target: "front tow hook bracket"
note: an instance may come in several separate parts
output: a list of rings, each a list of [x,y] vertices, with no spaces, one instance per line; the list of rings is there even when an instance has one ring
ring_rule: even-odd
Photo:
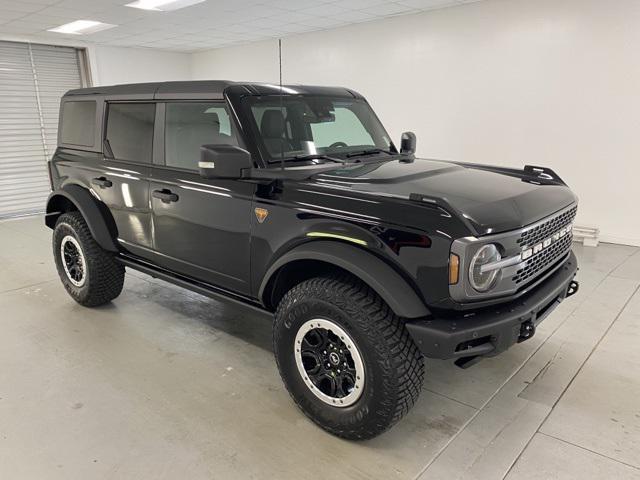
[[[533,322],[529,320],[525,322],[521,325],[520,332],[518,339],[518,343],[520,343],[531,338],[535,334],[536,328]]]
[[[567,290],[566,297],[567,298],[573,295],[578,292],[579,288],[579,284],[576,280],[572,280],[569,285]]]

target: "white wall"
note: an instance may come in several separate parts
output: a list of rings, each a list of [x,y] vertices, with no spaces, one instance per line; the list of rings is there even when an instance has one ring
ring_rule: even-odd
[[[640,2],[636,0],[488,0],[478,3],[326,31],[283,38],[283,73],[285,82],[349,86],[365,94],[395,139],[406,129],[417,133],[419,154],[430,157],[515,166],[533,164],[553,167],[581,197],[578,224],[599,226],[603,240],[640,245],[640,216],[638,212],[640,165]],[[277,41],[268,41],[244,46],[192,54],[192,75],[194,79],[216,78],[278,82]]]
[[[94,85],[108,85],[126,83],[180,80],[189,80],[191,75],[190,68],[190,55],[185,53],[164,51],[155,49],[141,48],[115,47],[98,45],[89,50],[90,61],[92,65],[93,81]]]

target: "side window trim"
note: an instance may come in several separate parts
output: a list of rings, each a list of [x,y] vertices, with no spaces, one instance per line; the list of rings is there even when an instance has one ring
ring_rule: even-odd
[[[148,166],[153,165],[155,156],[155,137],[158,102],[148,99],[138,101],[128,100],[113,100],[105,99],[104,104],[104,109],[102,127],[101,140],[104,159],[121,163],[132,164],[144,166]],[[128,105],[135,104],[148,104],[153,105],[155,114],[152,126],[153,130],[152,137],[151,153],[150,160],[147,162],[118,158],[114,154],[107,136],[109,121],[110,106],[115,104],[124,104]]]
[[[157,102],[156,107],[154,127],[153,149],[152,156],[152,164],[155,166],[166,166],[165,143],[165,133],[166,111],[166,102]]]

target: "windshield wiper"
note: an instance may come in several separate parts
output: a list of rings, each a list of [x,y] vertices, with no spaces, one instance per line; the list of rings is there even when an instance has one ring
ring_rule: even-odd
[[[353,152],[346,154],[346,157],[350,158],[351,157],[362,156],[371,155],[379,153],[386,153],[390,155],[396,155],[396,153],[389,150],[382,149],[378,148],[372,148],[374,149],[370,149],[359,151]]]
[[[316,159],[327,160],[342,164],[348,163],[345,160],[330,156],[321,154],[309,154],[305,155],[299,155],[292,157],[295,160],[314,160]]]

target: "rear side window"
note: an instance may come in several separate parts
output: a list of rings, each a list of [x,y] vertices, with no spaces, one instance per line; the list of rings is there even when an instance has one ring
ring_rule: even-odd
[[[105,141],[115,159],[140,163],[151,163],[155,112],[155,103],[113,103],[108,105],[107,122]]]
[[[66,101],[63,105],[62,116],[61,143],[66,144],[85,146],[90,147],[94,145],[95,138],[96,118],[96,101]]]

